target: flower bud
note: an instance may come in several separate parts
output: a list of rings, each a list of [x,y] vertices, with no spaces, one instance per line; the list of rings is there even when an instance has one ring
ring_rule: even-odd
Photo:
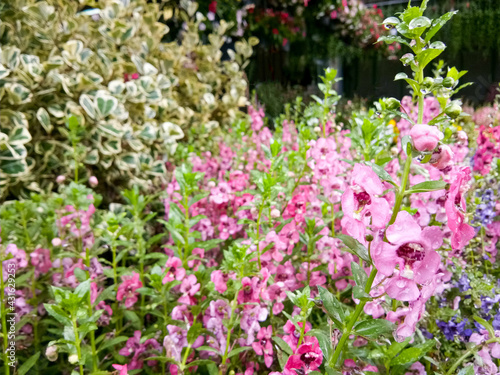
[[[446,77],[443,81],[443,86],[446,88],[450,88],[454,86],[455,82],[455,80],[454,79],[450,77]]]
[[[319,133],[321,132],[321,128],[317,126],[313,128],[314,132]]]
[[[423,85],[426,87],[431,87],[434,83],[434,79],[430,77],[426,77],[423,82]]]
[[[439,140],[443,139],[444,135],[437,127],[424,124],[417,124],[411,129],[410,134],[412,138],[415,149],[421,152],[431,151],[435,149],[439,141]]]
[[[209,181],[208,184],[207,184],[209,188],[214,188],[216,185],[214,181]]]
[[[98,180],[95,176],[91,176],[89,179],[89,183],[91,187],[96,187],[98,184]]]
[[[61,245],[62,244],[62,240],[61,239],[56,237],[57,238],[53,238],[51,242],[54,247],[57,247]]]
[[[365,237],[366,241],[369,242],[373,241],[374,238],[373,235],[369,234],[368,233]]]
[[[71,354],[68,358],[69,363],[72,364],[76,364],[78,361],[78,355],[76,354]]]
[[[460,115],[462,111],[461,106],[455,103],[448,105],[445,109],[445,114],[452,118],[456,118]]]
[[[390,98],[386,99],[386,104],[388,109],[391,110],[395,110],[399,109],[401,105],[400,101],[394,98]]]
[[[276,209],[271,210],[271,216],[272,218],[276,218],[280,217],[280,212],[279,210],[275,208]]]
[[[54,345],[52,346],[47,347],[46,352],[45,354],[48,360],[52,362],[56,361],[58,357],[58,350],[57,346]]]
[[[60,176],[57,176],[56,181],[58,184],[62,184],[65,181],[66,177],[62,175],[58,175]]]

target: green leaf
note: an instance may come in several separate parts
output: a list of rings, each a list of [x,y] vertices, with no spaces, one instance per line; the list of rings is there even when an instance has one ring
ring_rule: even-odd
[[[351,268],[356,285],[361,286],[359,287],[364,287],[368,278],[365,271],[364,270],[357,262],[352,261],[351,264]]]
[[[413,347],[403,350],[399,356],[393,358],[390,363],[391,366],[411,364],[419,360],[419,359],[423,354],[421,349],[414,347]]]
[[[474,367],[475,366],[471,365],[460,370],[457,375],[475,375]]]
[[[247,350],[251,349],[253,348],[249,346],[247,347],[242,347],[236,348],[230,351],[227,358],[230,358],[238,354]]]
[[[420,68],[424,69],[428,64],[442,53],[446,47],[443,43],[439,42],[435,42],[427,49],[423,51],[417,56],[417,60]],[[436,43],[441,43],[439,44]]]
[[[447,183],[444,181],[439,180],[441,181],[428,181],[417,184],[413,186],[408,190],[404,194],[409,195],[415,193],[419,193],[435,191],[441,190],[446,188]]]
[[[307,336],[313,336],[317,338],[318,340],[319,345],[323,353],[323,355],[325,359],[329,359],[331,354],[332,342],[329,332],[327,331],[322,330],[318,329],[313,329],[306,333]]]
[[[410,46],[409,42],[403,38],[399,36],[393,35],[389,35],[385,36],[382,36],[378,38],[377,43],[380,42],[384,42],[389,44],[396,43],[396,42],[402,44],[409,46]]]
[[[17,370],[17,374],[20,375],[25,375],[34,365],[37,361],[40,356],[40,352],[37,352],[25,361]]]
[[[383,334],[390,333],[394,330],[394,324],[391,322],[384,319],[370,319],[359,322],[354,328],[355,334],[361,336],[374,338],[379,336]]]
[[[103,118],[107,116],[113,112],[116,108],[118,105],[118,100],[114,97],[105,93],[98,93],[95,99],[96,106],[98,110],[101,117]]]
[[[95,120],[97,116],[96,114],[96,110],[94,104],[92,100],[88,95],[84,94],[80,96],[79,102],[82,107],[88,115],[90,117]]]
[[[41,107],[37,110],[36,116],[39,122],[47,133],[49,133],[52,131],[53,127],[50,121],[50,117],[49,114],[45,108]]]
[[[206,360],[202,359],[200,360],[196,360],[187,364],[186,363],[186,368],[193,367],[193,366],[208,365],[214,363],[212,360]]]
[[[394,357],[410,343],[411,337],[409,337],[404,341],[400,343],[401,342],[393,342],[388,349],[386,353],[386,358],[391,359]]]
[[[360,285],[355,285],[353,288],[352,296],[356,299],[372,299],[370,295],[364,291],[364,287],[358,286]]]
[[[44,306],[48,313],[58,321],[64,325],[67,326],[71,326],[72,324],[71,320],[68,314],[62,310],[59,306],[55,305],[48,304],[44,304]]]
[[[342,234],[338,234],[336,237],[340,239],[351,251],[347,250],[351,253],[357,256],[370,264],[372,263],[368,253],[368,251],[364,245],[363,245],[357,240],[347,235]]]
[[[339,329],[343,328],[343,323],[345,319],[345,314],[343,310],[342,306],[339,301],[335,298],[331,292],[324,288],[318,285],[318,289],[323,306],[327,313],[335,324],[336,324]]]
[[[473,319],[484,327],[489,333],[490,337],[494,338],[495,336],[495,331],[491,324],[487,321],[475,315],[474,314]]]
[[[433,20],[431,28],[430,28],[425,37],[425,43],[428,43],[435,34],[459,11],[451,11],[434,20]]]
[[[281,338],[277,336],[273,336],[272,338],[275,343],[281,348],[281,350],[289,355],[293,355],[293,352],[288,343],[287,343]]]
[[[208,346],[199,346],[201,347],[197,347],[196,350],[201,351],[209,351],[217,354],[220,355],[219,351],[216,349],[212,347]]]

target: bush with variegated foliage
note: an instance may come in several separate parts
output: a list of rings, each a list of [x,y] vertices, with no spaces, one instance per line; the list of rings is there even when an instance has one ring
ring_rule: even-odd
[[[132,183],[150,184],[164,175],[165,162],[172,156],[180,139],[193,143],[232,123],[239,113],[238,107],[246,104],[246,84],[242,69],[251,55],[254,42],[239,41],[229,60],[223,62],[221,49],[228,26],[223,21],[205,45],[200,39],[199,24],[203,18],[197,11],[197,3],[182,1],[179,9],[172,9],[144,0],[113,1],[7,0],[0,3],[0,179],[0,197],[25,194],[30,191],[50,189],[57,175],[78,176],[83,179],[95,174],[105,187]],[[165,23],[174,13],[185,20],[185,26],[180,36],[171,36]],[[81,11],[86,4],[100,10],[92,15]],[[172,43],[161,42],[168,36]]]

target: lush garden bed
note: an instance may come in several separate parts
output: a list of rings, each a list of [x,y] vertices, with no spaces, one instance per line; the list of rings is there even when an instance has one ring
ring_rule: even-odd
[[[453,13],[431,20],[423,15],[426,1],[382,22],[385,29],[398,31],[380,38],[380,42],[397,43],[407,50],[401,59],[406,68],[395,79],[407,81],[412,97],[381,99],[371,107],[347,106],[338,114],[337,71],[326,69],[319,92],[306,107],[300,97],[276,120],[272,131],[261,107],[246,100],[243,71],[256,40],[239,41],[227,60],[221,57],[225,26],[221,24],[204,44],[197,35],[202,19],[191,2],[182,11],[140,1],[110,2],[95,20],[78,12],[76,2],[57,9],[54,2],[31,2],[23,8],[10,3],[3,8],[0,38],[3,42],[0,58],[1,182],[3,202],[1,207],[0,282],[3,374],[297,374],[499,374],[500,362],[499,268],[496,247],[500,232],[498,193],[500,115],[497,106],[470,109],[454,98],[464,83],[464,73],[435,62],[446,46],[434,38]],[[159,14],[167,20],[174,16],[186,21],[180,41],[160,42],[169,31],[157,21]]]

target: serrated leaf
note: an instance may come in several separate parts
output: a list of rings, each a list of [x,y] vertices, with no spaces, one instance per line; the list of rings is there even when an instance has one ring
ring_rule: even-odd
[[[281,338],[277,336],[273,336],[272,338],[275,343],[279,346],[281,350],[289,355],[293,355],[293,351],[290,347],[288,343],[287,343]]]
[[[379,336],[383,334],[390,333],[394,330],[394,324],[388,320],[382,319],[369,319],[360,322],[355,325],[354,330],[354,334],[361,336],[374,338]]]
[[[357,256],[370,264],[372,263],[370,259],[368,251],[365,246],[361,244],[358,240],[355,239],[350,236],[342,234],[338,234],[336,237],[340,239],[351,251],[348,251],[351,253]]]
[[[333,295],[330,291],[318,285],[318,289],[323,306],[327,313],[335,324],[339,329],[343,328],[343,323],[345,319],[345,314],[341,304]]]

